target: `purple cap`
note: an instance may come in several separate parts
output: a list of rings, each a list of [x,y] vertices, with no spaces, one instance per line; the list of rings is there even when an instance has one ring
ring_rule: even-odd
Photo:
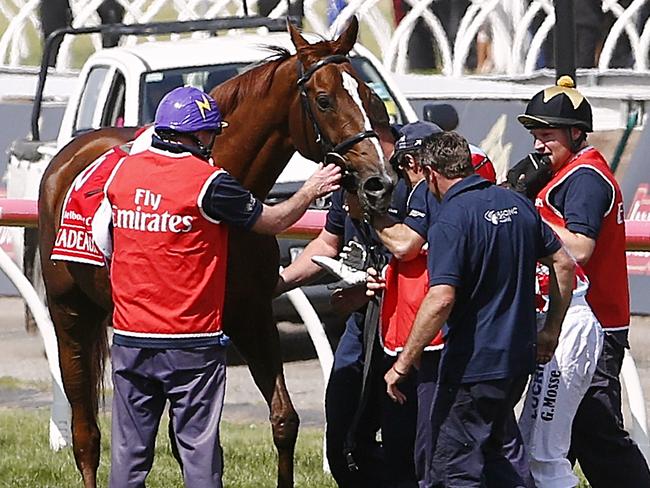
[[[154,123],[155,129],[170,130],[183,133],[195,132],[202,130],[218,131],[228,125],[223,119],[214,99],[199,89],[189,86],[174,88],[163,97],[157,108]]]

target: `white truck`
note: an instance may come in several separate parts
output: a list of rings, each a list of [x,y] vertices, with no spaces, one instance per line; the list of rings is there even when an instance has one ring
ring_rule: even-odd
[[[28,140],[15,141],[10,150],[7,174],[7,194],[13,198],[37,198],[40,179],[52,156],[75,136],[89,130],[110,126],[142,126],[152,122],[158,102],[170,89],[188,84],[208,91],[215,86],[245,70],[252,64],[263,61],[271,53],[263,47],[269,45],[293,49],[286,28],[286,20],[257,17],[246,17],[182,22],[115,26],[61,30],[58,35],[112,31],[122,34],[143,35],[177,32],[204,31],[216,34],[199,40],[192,38],[162,42],[146,42],[127,47],[118,47],[100,50],[89,57],[80,71],[76,84],[69,97],[56,141],[39,141],[39,118],[42,94],[48,68],[42,67],[32,115],[32,137]],[[406,123],[417,118],[412,108],[380,63],[367,49],[358,44],[350,55],[352,64],[363,79],[383,100],[394,123]],[[285,198],[294,192],[311,173],[314,166],[297,154],[290,162],[269,198],[270,203]],[[24,272],[41,290],[39,262],[35,257],[36,230],[28,229],[25,233]],[[286,241],[280,243],[285,266],[291,256],[295,256],[305,243]],[[329,307],[327,293],[320,293],[318,287],[306,293],[318,310]],[[292,309],[287,302],[279,301],[276,308],[278,318],[291,318]],[[46,57],[55,40],[51,37],[46,44]],[[315,36],[308,40],[315,42],[319,39]]]

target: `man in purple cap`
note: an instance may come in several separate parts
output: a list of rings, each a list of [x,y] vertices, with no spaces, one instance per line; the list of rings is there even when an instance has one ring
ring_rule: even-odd
[[[222,320],[228,247],[228,227],[233,225],[264,234],[277,234],[297,221],[314,199],[339,188],[340,170],[335,166],[320,167],[298,192],[288,200],[273,207],[265,206],[224,170],[215,166],[210,155],[216,137],[226,125],[212,97],[195,88],[182,86],[169,92],[159,104],[155,118],[155,133],[149,150],[125,157],[117,164],[106,185],[106,208],[111,208],[112,250],[110,273],[114,308],[112,358],[114,394],[113,400],[110,486],[114,488],[142,487],[153,463],[155,437],[166,401],[170,402],[170,421],[181,461],[185,487],[221,487],[222,455],[219,439],[219,426],[225,391],[225,352]]]

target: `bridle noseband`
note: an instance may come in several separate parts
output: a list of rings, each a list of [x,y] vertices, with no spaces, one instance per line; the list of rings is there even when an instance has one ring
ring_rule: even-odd
[[[328,64],[350,63],[350,59],[344,55],[331,55],[323,58],[305,70],[299,59],[297,64],[298,72],[298,79],[297,84],[301,97],[302,106],[312,124],[314,132],[316,135],[316,141],[322,150],[325,162],[332,162],[338,165],[342,168],[343,173],[341,181],[341,186],[351,192],[356,190],[356,177],[349,168],[344,155],[347,151],[359,142],[367,138],[374,137],[379,138],[377,134],[374,130],[362,131],[335,145],[327,137],[322,131],[310,105],[305,85],[316,71]]]

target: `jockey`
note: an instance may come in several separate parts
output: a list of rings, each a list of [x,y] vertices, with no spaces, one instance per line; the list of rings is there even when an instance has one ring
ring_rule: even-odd
[[[214,165],[211,150],[217,136],[226,125],[214,100],[201,90],[187,86],[174,89],[163,97],[157,109],[151,147],[141,152],[124,157],[116,166],[106,183],[106,196],[101,209],[108,209],[108,218],[96,216],[94,220],[112,229],[112,258],[110,262],[110,276],[114,306],[112,360],[114,385],[110,487],[118,488],[142,486],[152,465],[156,433],[166,401],[170,401],[170,419],[173,439],[182,462],[185,485],[195,487],[222,487],[222,455],[219,440],[219,426],[225,390],[225,351],[222,332],[229,226],[235,226],[265,234],[276,234],[296,222],[313,200],[338,188],[340,169],[335,166],[320,167],[298,192],[289,199],[273,207],[266,206],[240,185],[226,170]]]
[[[531,98],[524,113],[517,118],[533,137],[535,151],[527,160],[537,168],[532,171],[524,165],[508,180],[522,182],[521,189],[533,199],[542,217],[556,233],[584,271],[589,282],[586,300],[605,333],[602,352],[598,356],[598,334],[593,333],[593,325],[567,313],[561,334],[571,331],[574,341],[560,339],[560,346],[556,352],[556,371],[542,381],[543,388],[549,387],[554,378],[575,381],[576,385],[559,385],[564,389],[557,392],[559,402],[561,393],[566,399],[552,422],[542,419],[550,431],[546,433],[537,426],[532,427],[532,443],[540,459],[553,462],[539,463],[536,479],[540,487],[573,486],[576,482],[569,463],[552,454],[545,446],[570,445],[569,460],[578,460],[589,483],[595,488],[608,486],[631,487],[650,486],[650,473],[643,455],[624,429],[621,409],[619,376],[625,351],[629,346],[627,337],[630,317],[628,284],[625,249],[624,207],[620,188],[603,155],[587,143],[587,134],[593,130],[591,104],[578,90],[570,77],[562,76],[556,85],[542,90]],[[573,368],[581,369],[586,379],[584,388],[579,387],[572,371],[562,370],[562,361]],[[576,410],[570,439],[567,425],[552,426]],[[597,357],[597,366],[589,363],[588,355]],[[529,181],[537,191],[526,191]],[[539,171],[547,173],[545,179],[540,179]],[[573,364],[579,358],[584,364]],[[593,376],[584,373],[594,370]],[[553,368],[553,362],[545,367]]]

